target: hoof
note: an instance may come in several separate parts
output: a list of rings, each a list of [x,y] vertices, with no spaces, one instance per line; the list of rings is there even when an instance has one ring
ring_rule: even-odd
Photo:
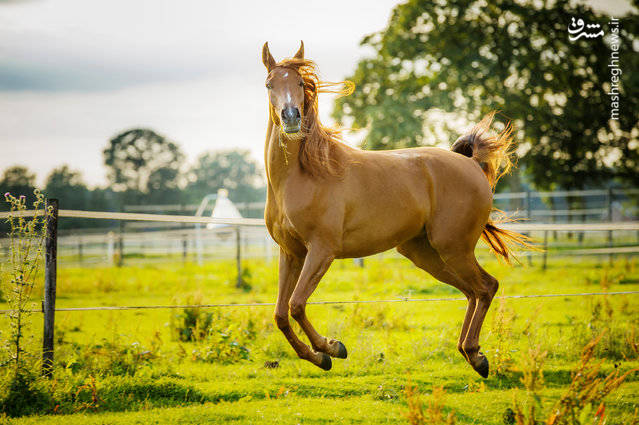
[[[489,362],[486,357],[482,354],[480,352],[480,361],[478,366],[472,366],[475,370],[481,377],[486,378],[488,377],[489,373]]]
[[[318,366],[322,369],[327,371],[331,369],[332,367],[332,361],[329,355],[328,355],[324,353],[318,353],[320,354],[322,358],[320,363]]]
[[[341,341],[336,341],[337,347],[338,345],[337,352],[337,354],[333,356],[341,359],[346,359],[348,354],[347,350],[343,343],[339,342]]]

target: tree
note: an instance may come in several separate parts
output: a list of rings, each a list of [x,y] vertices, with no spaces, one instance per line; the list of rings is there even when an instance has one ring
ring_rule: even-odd
[[[30,171],[27,167],[21,166],[13,166],[8,168],[4,171],[0,180],[0,192],[3,194],[9,191],[13,196],[18,197],[22,195],[26,196],[28,205],[34,200],[33,193],[35,186],[36,175]],[[7,209],[6,206],[3,201],[3,209]]]
[[[620,89],[621,105],[618,122],[611,120],[611,70],[609,66],[614,35],[608,17],[596,13],[585,5],[574,5],[565,0],[553,2],[529,2],[510,0],[497,0],[487,3],[477,0],[428,1],[411,0],[394,8],[387,29],[364,38],[362,44],[375,49],[376,55],[360,61],[351,78],[358,88],[353,96],[338,99],[333,115],[339,120],[351,119],[353,128],[368,128],[367,147],[375,149],[434,144],[423,135],[433,128],[433,110],[452,114],[474,122],[489,110],[499,110],[516,124],[522,167],[539,189],[580,188],[590,184],[599,184],[614,177],[634,185],[639,184],[639,130],[639,75],[630,71],[639,67],[636,13],[621,21],[618,41],[623,75]],[[568,27],[572,17],[582,18],[585,22],[600,23],[607,33],[605,38],[569,40]],[[444,127],[450,142],[459,135],[461,129]]]
[[[59,199],[61,207],[65,209],[87,209],[87,205],[89,198],[89,191],[84,181],[83,181],[81,172],[77,171],[71,170],[68,165],[63,165],[51,171],[47,178],[45,188],[45,192],[48,197]]]
[[[178,145],[149,129],[132,129],[119,134],[110,140],[108,145],[103,152],[105,164],[108,169],[108,178],[114,190],[126,192],[125,201],[138,203],[145,197],[150,197],[152,192],[175,192],[180,184],[179,177],[184,161],[184,155]]]
[[[196,163],[190,170],[190,182],[185,191],[191,196],[191,202],[198,202],[208,194],[217,193],[217,189],[224,188],[229,191],[229,198],[235,202],[242,202],[263,200],[265,195],[261,173],[255,161],[251,160],[249,151],[231,150],[232,151],[208,152],[202,154],[197,158]]]

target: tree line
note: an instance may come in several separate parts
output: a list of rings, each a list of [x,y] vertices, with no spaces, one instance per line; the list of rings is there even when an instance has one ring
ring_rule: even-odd
[[[219,188],[228,188],[230,199],[235,202],[246,202],[263,201],[265,197],[264,181],[260,167],[250,156],[249,151],[239,150],[210,151],[200,154],[193,164],[187,164],[185,155],[177,143],[150,129],[136,128],[121,133],[110,139],[103,152],[104,164],[107,170],[107,186],[90,188],[84,180],[81,171],[71,169],[67,164],[52,169],[40,189],[49,197],[59,199],[61,208],[68,209],[103,211],[121,211],[125,205],[164,204],[198,204],[206,194],[216,193]],[[24,166],[17,165],[5,169],[0,178],[0,189],[2,193],[9,192],[15,196],[24,195],[30,200],[36,185],[36,174]],[[83,220],[82,224],[87,226],[98,225],[96,221]],[[78,225],[72,220],[64,220],[68,227]],[[7,205],[3,205],[3,210],[7,210]]]

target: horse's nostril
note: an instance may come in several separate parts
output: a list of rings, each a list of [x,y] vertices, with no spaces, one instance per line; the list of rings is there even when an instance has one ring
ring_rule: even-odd
[[[295,121],[300,119],[301,118],[299,109],[295,107],[292,107],[288,106],[290,107],[285,107],[282,111],[282,119],[287,122]]]

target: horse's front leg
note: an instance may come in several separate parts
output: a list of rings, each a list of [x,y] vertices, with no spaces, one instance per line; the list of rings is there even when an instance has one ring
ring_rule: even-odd
[[[308,299],[317,287],[321,279],[328,269],[333,261],[334,257],[329,250],[311,246],[308,252],[296,286],[290,299],[289,304],[291,315],[299,324],[309,339],[314,350],[327,354],[333,357],[342,358],[347,358],[347,351],[344,345],[339,341],[327,338],[319,334],[311,324],[306,314],[305,310]]]
[[[279,288],[275,311],[275,320],[277,325],[300,358],[308,360],[314,364],[326,370],[330,370],[331,364],[330,357],[323,353],[319,353],[315,352],[300,340],[290,326],[289,317],[289,301],[293,292],[304,263],[303,259],[287,254],[284,250],[280,249],[279,272]]]

